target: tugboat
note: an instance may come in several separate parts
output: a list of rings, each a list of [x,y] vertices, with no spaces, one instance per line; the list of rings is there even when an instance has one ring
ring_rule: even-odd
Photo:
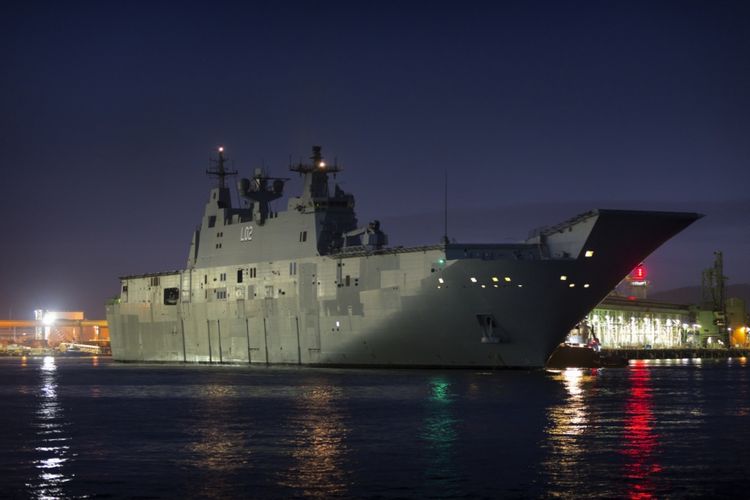
[[[388,246],[388,239],[377,219],[360,225],[355,213],[355,198],[334,182],[342,167],[326,162],[319,147],[315,146],[309,162],[290,165],[290,171],[302,177],[302,192],[287,199],[286,210],[274,212],[270,202],[282,198],[287,178],[271,178],[258,168],[250,179],[239,179],[237,186],[242,203],[234,205],[226,180],[237,172],[227,170],[223,147],[208,174],[218,180],[210,191],[201,222],[193,235],[185,269],[120,277],[120,294],[107,305],[113,359],[123,361],[425,367],[541,367],[568,333],[632,268],[663,243],[702,216],[690,213],[594,209],[557,225],[536,230],[526,240],[512,244],[447,242],[409,248]]]

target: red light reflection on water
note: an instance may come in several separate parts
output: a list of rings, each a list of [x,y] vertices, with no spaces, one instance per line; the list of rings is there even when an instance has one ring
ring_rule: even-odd
[[[630,395],[626,405],[625,438],[625,448],[622,453],[628,458],[625,468],[626,477],[629,481],[629,498],[640,499],[654,498],[655,486],[654,477],[662,471],[662,467],[657,461],[656,452],[659,446],[659,434],[655,433],[653,427],[654,418],[652,409],[653,405],[653,397],[651,391],[651,385],[650,368],[642,361],[638,361],[630,366],[629,378],[631,383]]]

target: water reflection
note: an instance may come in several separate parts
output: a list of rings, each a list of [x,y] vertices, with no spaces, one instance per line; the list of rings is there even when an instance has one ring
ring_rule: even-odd
[[[236,426],[232,418],[237,401],[235,388],[227,385],[211,384],[200,387],[200,396],[197,400],[201,406],[195,411],[196,419],[190,419],[193,423],[189,432],[195,436],[188,446],[190,463],[204,473],[196,484],[196,495],[212,498],[227,498],[234,489],[231,473],[241,468],[247,469],[249,453],[245,446],[245,432]]]
[[[299,400],[299,418],[291,423],[299,428],[294,434],[293,450],[292,455],[298,465],[283,478],[280,484],[301,490],[303,495],[322,498],[347,495],[349,484],[344,466],[348,451],[346,439],[350,431],[341,412],[340,403],[342,399],[341,389],[327,385],[318,385],[305,392]]]
[[[549,424],[546,430],[546,443],[550,450],[543,466],[550,483],[548,489],[553,496],[562,493],[567,494],[578,486],[583,473],[582,468],[587,459],[587,449],[584,444],[583,435],[589,426],[590,414],[584,385],[594,381],[598,372],[575,368],[569,368],[552,376],[556,380],[562,382],[566,395],[561,404],[551,406],[548,411]]]
[[[736,410],[736,415],[743,418],[750,416],[750,395],[748,389],[748,381],[747,370],[743,369],[738,371],[738,375],[735,376],[735,383],[737,388],[735,401],[737,402],[738,406]],[[739,363],[743,368],[745,366],[747,361],[746,357],[741,357],[737,359]]]
[[[444,377],[434,377],[430,382],[430,392],[426,403],[427,413],[423,423],[421,435],[426,444],[426,478],[429,485],[439,491],[439,496],[451,496],[458,493],[457,488],[457,479],[456,462],[454,450],[457,434],[456,428],[457,420],[453,415],[453,401],[454,397],[450,390],[450,383]]]
[[[657,460],[656,453],[658,449],[660,436],[654,432],[653,400],[650,369],[643,361],[637,361],[629,367],[630,394],[626,405],[625,438],[625,448],[623,452],[627,459],[625,466],[625,471],[628,484],[630,498],[653,498],[655,493],[655,477],[663,470]]]
[[[35,450],[38,458],[34,462],[38,474],[26,485],[29,489],[30,496],[34,498],[58,498],[66,496],[64,485],[72,479],[74,475],[66,473],[67,462],[73,457],[70,451],[70,439],[65,432],[66,423],[64,418],[63,409],[58,399],[57,367],[53,356],[47,356],[43,360],[40,370],[41,379],[38,394],[38,407],[35,413],[35,423],[37,443]]]

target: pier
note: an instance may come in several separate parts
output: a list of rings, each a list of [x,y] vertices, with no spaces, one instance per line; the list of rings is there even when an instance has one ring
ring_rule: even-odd
[[[601,349],[600,356],[602,360],[613,359],[638,360],[636,359],[718,359],[741,358],[750,356],[750,348],[697,348],[681,347],[679,348],[670,348],[648,349],[639,348]]]

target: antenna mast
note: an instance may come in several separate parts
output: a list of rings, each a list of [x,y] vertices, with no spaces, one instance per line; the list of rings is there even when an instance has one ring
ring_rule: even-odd
[[[239,172],[235,170],[225,170],[225,164],[227,160],[224,155],[224,147],[220,146],[218,149],[218,160],[210,160],[210,164],[215,164],[215,168],[210,168],[206,170],[206,174],[210,176],[215,176],[219,178],[219,188],[226,188],[225,178],[228,176],[235,175]]]
[[[444,228],[443,243],[447,245],[449,243],[448,230],[448,178],[447,171],[445,171],[444,176]]]

